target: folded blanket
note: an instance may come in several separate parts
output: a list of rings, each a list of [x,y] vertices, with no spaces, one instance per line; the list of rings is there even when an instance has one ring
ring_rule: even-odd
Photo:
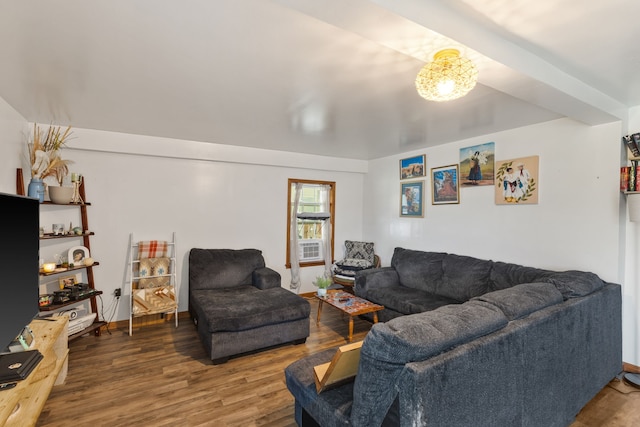
[[[158,258],[167,256],[168,245],[167,241],[150,240],[152,241],[142,241],[138,243],[138,259],[151,258]]]

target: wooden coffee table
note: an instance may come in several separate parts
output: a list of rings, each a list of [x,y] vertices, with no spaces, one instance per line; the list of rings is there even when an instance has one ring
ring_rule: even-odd
[[[326,303],[336,308],[349,316],[348,342],[351,342],[353,338],[353,317],[368,313],[373,313],[373,319],[374,323],[378,323],[377,311],[384,309],[384,306],[376,304],[354,295],[343,291],[333,290],[329,290],[326,296],[320,296],[316,294],[315,296],[319,301],[316,324],[319,325],[323,304]]]

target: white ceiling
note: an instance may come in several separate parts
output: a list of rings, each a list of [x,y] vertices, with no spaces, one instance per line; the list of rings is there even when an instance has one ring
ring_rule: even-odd
[[[112,131],[361,159],[375,158],[567,116],[592,125],[625,118],[627,107],[640,104],[640,26],[635,22],[640,14],[640,0],[375,0],[121,0],[99,1],[75,0],[0,0],[0,96],[30,121]],[[439,47],[457,46],[479,66],[479,84],[467,97],[446,103],[427,102],[418,96],[413,85],[417,72]]]

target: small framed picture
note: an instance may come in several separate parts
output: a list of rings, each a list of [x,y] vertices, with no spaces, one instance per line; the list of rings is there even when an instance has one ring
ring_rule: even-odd
[[[70,287],[76,284],[76,276],[74,275],[72,276],[67,276],[59,278],[59,287],[60,289],[64,289],[66,287]]]
[[[425,170],[426,156],[424,155],[417,156],[400,160],[400,180],[411,179],[425,176]]]
[[[494,172],[495,142],[488,142],[483,144],[473,146],[460,149],[460,161],[459,166],[461,175],[460,182],[462,187],[486,186],[494,184]]]
[[[68,260],[69,264],[80,264],[84,263],[84,260],[90,256],[88,248],[81,246],[76,246],[69,249],[68,254]]]
[[[496,176],[497,181],[495,188],[495,203],[499,205],[513,205],[534,204],[538,204],[539,156],[530,156],[519,158],[499,161],[495,163],[499,166]]]
[[[445,166],[431,169],[432,175],[432,205],[445,204],[455,204],[459,203],[459,171],[457,163],[456,165]]]
[[[412,182],[401,183],[401,200],[400,217],[424,217],[424,206],[423,202],[424,186],[424,181],[412,181]]]

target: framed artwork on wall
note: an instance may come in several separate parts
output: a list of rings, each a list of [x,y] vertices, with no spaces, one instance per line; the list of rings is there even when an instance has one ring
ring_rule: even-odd
[[[401,183],[401,198],[400,217],[424,217],[424,205],[423,201],[424,189],[424,181],[410,181],[412,182]]]
[[[459,170],[457,164],[430,169],[432,173],[432,205],[445,204],[455,204],[459,203]]]
[[[400,180],[411,179],[425,176],[425,170],[426,156],[424,155],[417,156],[400,160]]]
[[[493,185],[494,181],[495,157],[495,142],[488,142],[486,143],[460,149],[460,178],[461,186],[466,187]]]
[[[538,188],[539,156],[530,156],[521,158],[499,161],[496,162],[497,170],[496,174],[495,197],[495,204],[501,204],[511,205],[520,204],[538,204]]]

